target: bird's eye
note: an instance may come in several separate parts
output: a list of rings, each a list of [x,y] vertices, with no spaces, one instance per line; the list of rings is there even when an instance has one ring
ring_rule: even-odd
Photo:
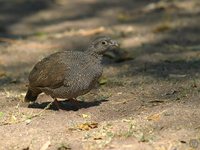
[[[105,45],[108,43],[106,41],[102,41],[102,44]]]

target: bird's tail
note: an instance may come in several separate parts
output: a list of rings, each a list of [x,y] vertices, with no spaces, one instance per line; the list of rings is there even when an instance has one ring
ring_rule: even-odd
[[[24,102],[31,102],[36,101],[36,100],[38,96],[41,92],[37,91],[34,90],[34,91],[29,88],[28,89],[28,90],[24,99]]]

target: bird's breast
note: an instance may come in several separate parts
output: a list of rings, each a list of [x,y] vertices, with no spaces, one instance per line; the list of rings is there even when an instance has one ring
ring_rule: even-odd
[[[69,81],[66,81],[71,92],[75,94],[81,95],[87,92],[93,88],[101,75],[102,75],[103,69],[101,65],[102,64],[89,64],[91,65],[87,65],[80,67],[80,66],[75,69],[76,71],[70,73],[70,74],[67,79]]]

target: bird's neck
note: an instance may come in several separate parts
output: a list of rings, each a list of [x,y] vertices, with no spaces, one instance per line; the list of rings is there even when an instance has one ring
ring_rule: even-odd
[[[89,55],[90,55],[98,59],[99,60],[103,59],[102,58],[102,55],[101,54],[97,54],[94,50],[87,49],[86,51],[88,54]]]

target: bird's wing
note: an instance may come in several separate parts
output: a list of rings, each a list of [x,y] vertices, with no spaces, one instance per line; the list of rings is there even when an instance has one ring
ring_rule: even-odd
[[[37,87],[43,87],[56,88],[62,86],[64,81],[65,75],[69,72],[69,68],[67,64],[63,61],[68,57],[70,56],[66,53],[68,52],[57,52],[43,59],[35,65],[29,75],[29,80],[30,86]]]

